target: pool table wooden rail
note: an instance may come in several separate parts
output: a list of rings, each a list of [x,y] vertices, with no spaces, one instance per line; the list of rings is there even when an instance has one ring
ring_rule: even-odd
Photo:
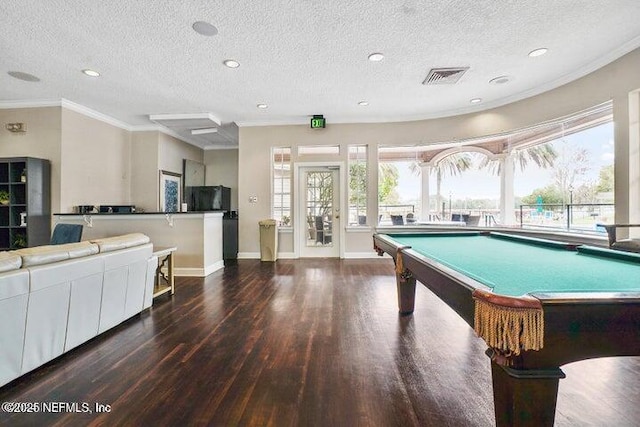
[[[397,260],[398,248],[402,252],[404,274],[398,279],[398,308],[400,313],[404,315],[413,313],[415,305],[415,284],[416,277],[421,277],[420,282],[428,288],[455,311],[472,327],[474,319],[474,306],[472,294],[475,289],[481,289],[490,290],[490,288],[483,284],[465,276],[458,272],[438,262],[425,257],[409,247],[400,247],[387,235],[375,234],[374,239],[374,248],[381,257],[385,253],[391,256],[397,268]],[[455,282],[460,286],[451,286],[451,281]],[[400,298],[400,294],[407,294],[406,298]]]

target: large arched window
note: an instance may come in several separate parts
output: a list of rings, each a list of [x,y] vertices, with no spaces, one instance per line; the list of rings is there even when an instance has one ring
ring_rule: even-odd
[[[508,194],[513,200],[511,215],[522,225],[593,229],[595,223],[613,219],[613,139],[612,104],[608,102],[585,111],[563,118],[516,131],[466,140],[408,146],[380,146],[378,152],[379,179],[378,192],[380,222],[384,225],[399,224],[399,216],[418,218],[418,222],[459,220],[463,218],[480,217],[479,225],[494,225],[500,219],[501,200]],[[500,179],[504,165],[513,168],[511,176],[512,193],[507,193]]]

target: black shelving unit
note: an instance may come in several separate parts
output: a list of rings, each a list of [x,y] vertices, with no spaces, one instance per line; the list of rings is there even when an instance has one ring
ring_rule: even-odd
[[[27,157],[18,158],[0,158],[0,193],[8,193],[8,199],[5,204],[0,201],[0,250],[9,250],[48,244],[50,239],[51,212],[50,207],[50,164],[49,160]]]

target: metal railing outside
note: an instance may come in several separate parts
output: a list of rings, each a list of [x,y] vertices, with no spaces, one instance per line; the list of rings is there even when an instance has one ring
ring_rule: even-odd
[[[387,221],[385,220],[391,221],[391,215],[402,215],[404,218],[409,213],[415,214],[415,205],[411,204],[389,204],[385,205],[378,205],[378,222]]]
[[[416,208],[414,204],[402,204],[390,205],[379,205],[379,216],[378,223],[386,224],[391,222],[391,215],[402,215],[405,219],[409,213],[414,214],[415,220],[422,224],[428,223],[432,223],[436,224],[440,222],[447,224],[454,222],[466,223],[466,225],[478,227],[492,227],[500,225],[499,218],[500,214],[498,209],[455,209],[451,211],[447,211],[442,214],[439,212],[431,212],[427,218],[422,218]]]
[[[607,231],[600,225],[613,222],[615,215],[615,205],[604,203],[570,204],[526,204],[520,205],[517,214],[517,220],[521,227],[546,228],[564,229],[568,231],[573,231],[602,233]]]

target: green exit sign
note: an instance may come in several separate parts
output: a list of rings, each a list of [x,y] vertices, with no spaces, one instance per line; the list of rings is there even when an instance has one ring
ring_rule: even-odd
[[[325,118],[321,115],[315,115],[311,118],[310,127],[313,129],[325,128],[326,124],[326,122]]]

